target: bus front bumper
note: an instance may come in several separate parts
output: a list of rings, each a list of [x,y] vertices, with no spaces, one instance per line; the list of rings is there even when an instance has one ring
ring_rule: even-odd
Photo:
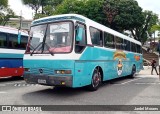
[[[72,87],[73,77],[74,76],[60,76],[46,75],[38,75],[28,74],[24,74],[24,79],[27,83],[32,84],[38,84],[52,86],[59,86]]]

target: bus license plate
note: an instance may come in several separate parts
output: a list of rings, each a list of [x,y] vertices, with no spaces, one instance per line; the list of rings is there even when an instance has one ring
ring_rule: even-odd
[[[42,84],[46,84],[46,80],[44,79],[38,79],[38,83]]]

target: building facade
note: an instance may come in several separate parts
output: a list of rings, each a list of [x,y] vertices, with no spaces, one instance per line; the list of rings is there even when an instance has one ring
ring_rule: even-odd
[[[23,19],[17,18],[9,18],[11,19],[7,22],[6,26],[8,26],[13,27],[18,29],[21,28],[23,30],[25,30],[29,31],[31,24],[31,22],[34,20],[29,20],[22,18]],[[21,27],[20,28],[20,26],[21,26]]]

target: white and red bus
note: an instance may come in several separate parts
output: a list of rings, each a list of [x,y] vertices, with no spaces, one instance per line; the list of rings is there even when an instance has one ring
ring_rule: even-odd
[[[26,45],[28,41],[28,33],[14,28],[2,26],[0,26],[0,79],[1,77],[16,76],[22,76],[23,74],[23,56],[25,51]]]

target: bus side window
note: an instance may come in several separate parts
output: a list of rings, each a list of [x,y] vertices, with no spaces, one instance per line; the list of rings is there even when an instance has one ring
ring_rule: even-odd
[[[133,52],[137,52],[136,48],[136,44],[132,42],[131,45],[131,51]]]
[[[0,33],[0,47],[4,48],[7,47],[7,42],[6,35],[2,33]]]
[[[105,47],[114,49],[115,48],[114,37],[114,36],[108,33],[104,32],[104,45]]]
[[[76,27],[76,32],[75,45],[75,52],[77,53],[81,53],[84,49],[86,46],[86,32],[85,25],[79,24],[78,25],[77,29]]]
[[[90,28],[90,33],[92,44],[96,46],[103,46],[103,34],[101,30],[91,27]]]
[[[137,53],[142,53],[141,50],[141,46],[137,44],[136,43],[137,47]]]
[[[116,43],[115,41],[116,45],[116,49],[123,50],[124,49],[123,46],[123,39],[116,36],[115,35],[115,39]]]
[[[130,41],[126,40],[124,40],[124,50],[129,51],[131,51],[131,48],[130,50],[131,46]]]
[[[18,39],[18,35],[16,35],[10,34],[9,37],[9,48],[14,49],[18,49],[19,48]]]
[[[20,49],[26,49],[26,46],[28,41],[28,37],[26,36],[21,36]]]

